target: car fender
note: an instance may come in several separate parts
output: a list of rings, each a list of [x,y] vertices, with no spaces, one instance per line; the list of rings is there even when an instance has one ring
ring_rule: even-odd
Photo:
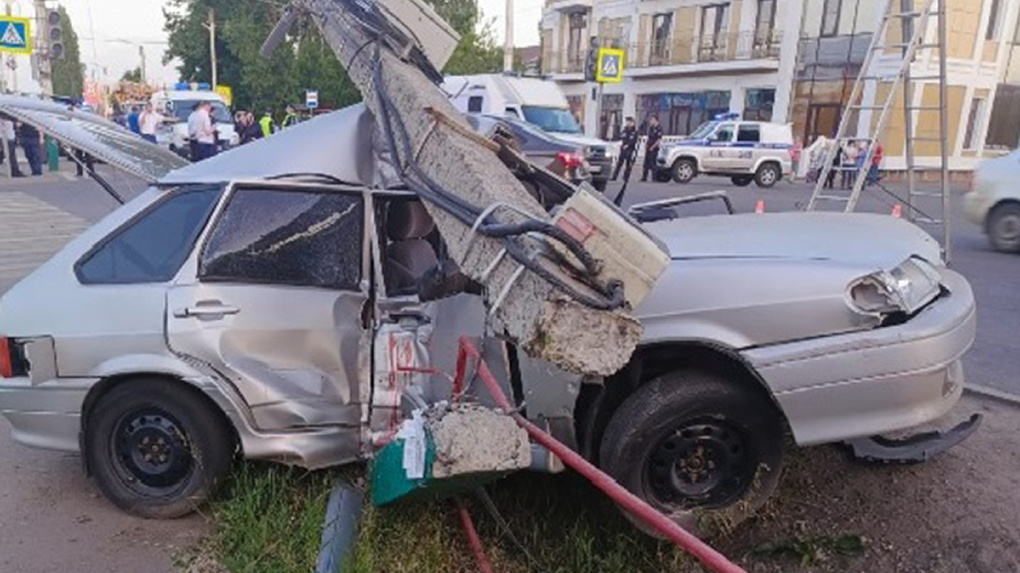
[[[758,169],[764,164],[770,162],[778,164],[783,175],[785,176],[791,168],[787,168],[788,161],[783,161],[780,157],[774,156],[767,156],[757,159],[752,168],[750,173],[757,173]]]
[[[680,149],[671,149],[667,157],[666,167],[671,169],[677,160],[682,159],[689,159],[694,162],[698,172],[702,172],[701,158],[689,149],[682,148]]]

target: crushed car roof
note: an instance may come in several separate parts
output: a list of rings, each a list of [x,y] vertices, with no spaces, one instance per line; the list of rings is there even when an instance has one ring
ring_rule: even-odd
[[[117,168],[153,183],[168,173],[187,165],[187,161],[168,150],[146,141],[137,135],[110,121],[92,113],[71,109],[67,105],[27,96],[13,95],[0,95],[0,113],[30,125],[46,135],[73,149],[79,149]]]
[[[372,117],[363,104],[358,104],[323,115],[288,128],[270,136],[235,148],[168,174],[159,180],[160,185],[173,185],[199,183],[221,183],[242,179],[264,179],[295,175],[319,175],[350,183],[369,185],[375,180],[372,146],[374,125]]]

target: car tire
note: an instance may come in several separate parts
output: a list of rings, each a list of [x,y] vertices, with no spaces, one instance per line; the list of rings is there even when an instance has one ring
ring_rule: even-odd
[[[732,184],[738,187],[745,187],[750,185],[754,181],[755,177],[751,175],[743,175],[739,176],[735,176],[731,177]]]
[[[683,370],[664,374],[641,387],[624,401],[614,414],[606,428],[600,448],[600,465],[622,485],[698,537],[707,538],[730,530],[748,518],[767,501],[779,483],[784,447],[784,428],[778,412],[766,396],[744,386],[731,383],[716,375],[692,370]],[[647,534],[656,534],[626,511],[628,518]]]
[[[757,185],[762,188],[771,188],[782,179],[782,173],[778,165],[772,162],[761,164],[755,174],[754,179]]]
[[[100,397],[89,413],[85,436],[85,454],[89,466],[103,494],[125,512],[144,518],[161,519],[178,518],[193,512],[206,501],[229,471],[234,451],[233,433],[220,412],[195,390],[180,383],[159,379],[136,379],[123,382]]]
[[[1020,203],[1007,203],[998,206],[993,209],[988,218],[987,231],[990,241],[994,249],[1001,252],[1014,253],[1020,252]]]
[[[595,190],[601,193],[605,193],[608,186],[608,180],[604,179],[600,180],[592,180],[591,184]]]
[[[673,181],[683,184],[689,183],[697,174],[697,168],[696,164],[692,159],[686,158],[680,158],[675,161],[671,169],[671,174]]]

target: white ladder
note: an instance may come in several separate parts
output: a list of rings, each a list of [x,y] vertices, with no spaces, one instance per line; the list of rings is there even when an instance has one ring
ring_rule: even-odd
[[[878,30],[873,38],[841,119],[834,143],[827,152],[811,198],[807,207],[808,211],[840,209],[848,213],[854,211],[868,182],[868,173],[878,145],[891,117],[897,91],[902,87],[904,122],[904,152],[907,186],[906,196],[901,198],[880,184],[875,185],[904,204],[904,215],[913,222],[941,228],[941,241],[946,262],[950,258],[950,196],[948,172],[948,120],[946,108],[947,96],[945,50],[941,49],[946,43],[946,4],[937,0],[889,0]],[[916,183],[915,147],[916,143],[937,143],[940,149],[939,168],[941,183],[939,192],[918,190]],[[937,112],[939,117],[938,136],[917,136],[914,132],[914,114],[926,111]],[[914,103],[914,81],[938,81],[938,105],[918,105]],[[839,150],[858,142],[865,142],[868,146],[862,161],[857,161],[855,166],[833,165]],[[928,75],[912,75],[912,67],[923,50],[934,50],[937,58],[937,71]],[[826,189],[825,184],[833,170],[840,174],[849,171],[855,172],[854,184],[848,193],[840,193],[835,189]],[[876,71],[875,61],[889,49],[898,49],[902,55],[895,73]],[[888,42],[892,25],[900,25],[902,33],[900,42]],[[874,86],[875,101],[869,105],[861,102],[865,89]],[[878,112],[878,121],[860,122],[861,112]],[[934,41],[925,40],[933,16],[937,27]],[[858,125],[867,123],[868,133],[863,137],[858,134]],[[883,95],[880,84],[889,88]],[[933,207],[933,198],[940,199]]]

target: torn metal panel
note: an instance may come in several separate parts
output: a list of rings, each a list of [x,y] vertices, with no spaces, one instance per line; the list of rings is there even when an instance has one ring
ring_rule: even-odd
[[[141,178],[148,182],[154,182],[174,170],[187,166],[189,162],[170,151],[149,142],[118,125],[94,114],[70,109],[66,106],[49,101],[24,96],[0,95],[0,114],[6,115],[33,126],[42,133],[73,149],[79,149],[121,170]]]

